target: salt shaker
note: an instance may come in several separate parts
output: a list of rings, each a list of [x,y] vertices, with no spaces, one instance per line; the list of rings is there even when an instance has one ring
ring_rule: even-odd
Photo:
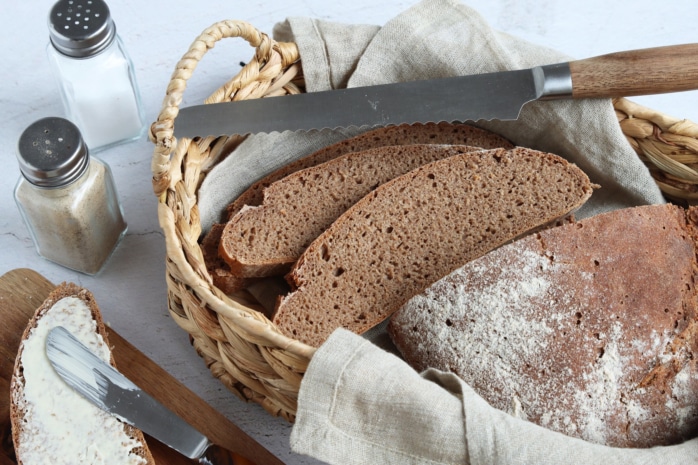
[[[21,173],[14,192],[15,200],[31,235],[39,255],[63,266],[91,275],[98,273],[125,234],[127,227],[118,198],[111,172],[107,164],[91,156],[78,128],[71,122],[63,118],[49,117],[37,121],[26,128],[19,139],[17,156]]]
[[[49,13],[49,34],[50,40],[47,50],[50,64],[59,86],[67,117],[78,126],[87,145],[93,152],[140,137],[145,129],[145,119],[132,63],[118,34],[108,6],[103,0],[58,0]]]

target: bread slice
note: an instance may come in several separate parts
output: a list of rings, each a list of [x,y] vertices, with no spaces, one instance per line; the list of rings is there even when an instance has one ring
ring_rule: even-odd
[[[675,205],[654,205],[618,210],[534,234],[502,247],[458,269],[412,299],[392,316],[387,330],[405,359],[418,371],[431,367],[456,373],[493,406],[553,430],[596,443],[619,447],[649,447],[674,444],[698,436],[698,367],[697,270],[698,209],[685,210]]]
[[[211,229],[204,237],[201,243],[201,247],[207,270],[212,277],[213,285],[227,294],[231,294],[247,287],[257,280],[254,278],[246,278],[232,272],[228,263],[224,260],[219,252],[222,236],[226,226],[225,224],[216,223],[212,225]]]
[[[242,277],[261,277],[285,274],[315,238],[316,238],[350,207],[381,184],[430,162],[481,149],[465,146],[443,145],[408,145],[381,147],[347,154],[318,165],[293,173],[273,183],[265,189],[262,206],[244,208],[233,217],[225,227],[220,240],[219,255],[228,263],[231,275]]]
[[[348,153],[379,147],[394,145],[427,144],[444,144],[477,146],[484,148],[513,148],[512,143],[497,134],[466,124],[454,124],[445,122],[394,126],[375,129],[328,146],[283,167],[259,180],[228,205],[225,216],[229,220],[245,206],[260,206],[263,201],[263,191],[274,182],[300,170],[315,166]],[[217,248],[215,254],[207,253],[212,242],[219,243],[222,225],[216,223],[204,237],[202,243],[205,265],[216,286],[228,294],[247,287],[253,281],[231,272],[227,264],[217,256]]]
[[[300,170],[315,166],[348,153],[361,151],[378,147],[400,145],[427,144],[460,145],[474,146],[488,149],[493,148],[514,148],[510,141],[492,132],[466,124],[441,122],[443,123],[407,124],[378,128],[328,146],[285,166],[261,179],[252,185],[227,207],[228,220],[245,206],[256,206],[262,203],[264,189],[274,182]]]
[[[428,164],[384,184],[356,203],[309,246],[288,275],[288,280],[296,290],[280,300],[272,320],[282,332],[309,345],[318,346],[339,326],[361,333],[384,320],[415,294],[463,264],[534,228],[552,221],[581,206],[593,192],[587,176],[574,165],[555,155],[524,148],[511,150],[499,149],[462,154]]]
[[[18,465],[53,464],[80,464],[107,463],[111,465],[124,464],[155,464],[141,431],[121,422],[92,404],[70,388],[54,371],[45,353],[45,340],[50,329],[60,325],[72,332],[87,346],[113,365],[106,332],[98,306],[93,296],[89,291],[71,283],[63,283],[54,290],[37,310],[24,332],[15,363],[11,384],[11,404],[10,409],[13,439]]]

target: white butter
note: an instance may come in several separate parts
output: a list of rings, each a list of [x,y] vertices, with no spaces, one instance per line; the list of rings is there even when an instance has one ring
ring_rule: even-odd
[[[17,398],[19,406],[25,410],[25,417],[31,420],[24,424],[20,439],[21,454],[25,464],[41,464],[50,463],[54,465],[101,464],[109,465],[132,464],[144,464],[146,460],[131,451],[144,445],[125,434],[122,423],[90,403],[73,390],[56,374],[45,353],[45,344],[48,332],[54,327],[63,326],[71,332],[84,344],[104,360],[109,361],[110,351],[103,339],[96,331],[96,322],[92,317],[89,307],[80,298],[66,297],[55,303],[38,322],[24,342],[21,360],[25,382],[23,400]]]

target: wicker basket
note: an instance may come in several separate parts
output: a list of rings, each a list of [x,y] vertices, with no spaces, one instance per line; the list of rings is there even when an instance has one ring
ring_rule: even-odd
[[[222,38],[242,37],[256,50],[254,56],[242,70],[207,99],[206,103],[248,99],[304,92],[299,52],[295,44],[276,42],[247,23],[235,21],[224,21],[215,24],[202,33],[179,62],[168,86],[162,109],[150,132],[151,140],[156,144],[152,164],[154,192],[159,200],[158,217],[166,239],[166,266],[169,310],[175,321],[190,335],[196,349],[206,362],[214,376],[242,398],[260,403],[269,412],[293,421],[297,405],[297,395],[303,375],[315,349],[280,333],[262,313],[254,299],[244,292],[229,296],[216,288],[205,266],[199,241],[202,232],[197,203],[197,191],[207,172],[231,152],[244,139],[239,136],[213,137],[175,140],[173,136],[174,124],[187,82],[202,57]],[[621,128],[640,157],[645,161],[663,192],[674,201],[687,202],[698,198],[698,125],[661,114],[623,99],[614,102]]]

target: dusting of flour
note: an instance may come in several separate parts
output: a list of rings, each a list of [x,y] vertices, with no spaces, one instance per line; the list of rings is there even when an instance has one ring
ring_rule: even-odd
[[[621,416],[633,421],[641,421],[649,415],[643,406],[625,395],[624,368],[628,363],[621,322],[606,324],[603,331],[594,329],[594,321],[585,321],[594,280],[593,265],[587,270],[571,267],[546,251],[533,238],[510,244],[472,262],[433,285],[423,294],[412,299],[396,316],[394,323],[413,333],[408,352],[417,353],[423,369],[429,366],[456,373],[469,383],[491,404],[515,416],[536,422],[551,429],[598,443],[607,443],[608,418]],[[634,342],[630,352],[661,353],[671,336],[655,334],[648,343]],[[566,279],[575,281],[574,290],[561,290]],[[583,344],[568,343],[567,336],[573,333]]]
[[[456,373],[494,407],[552,430],[593,442],[618,447],[646,447],[675,444],[698,435],[698,295],[696,279],[696,245],[698,234],[695,214],[669,204],[621,209],[529,235],[476,259],[428,288],[421,296],[410,301],[394,315],[387,329],[405,360],[419,371],[431,367]]]

